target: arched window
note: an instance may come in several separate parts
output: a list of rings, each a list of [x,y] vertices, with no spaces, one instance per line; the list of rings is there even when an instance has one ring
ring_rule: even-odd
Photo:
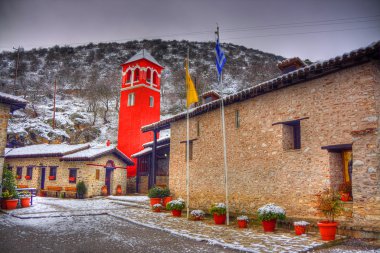
[[[148,68],[147,71],[146,75],[147,75],[146,79],[149,84],[151,81],[151,69]]]
[[[127,72],[126,83],[130,83],[131,81],[132,71],[130,70]]]
[[[135,69],[134,74],[134,82],[140,81],[139,80],[140,73],[139,69]]]
[[[158,76],[157,72],[154,72],[153,75],[153,84],[157,85],[158,83]]]

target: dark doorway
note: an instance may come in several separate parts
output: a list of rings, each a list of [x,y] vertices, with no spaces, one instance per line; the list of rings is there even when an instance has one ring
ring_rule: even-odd
[[[111,195],[111,180],[112,170],[114,169],[110,168],[106,168],[105,184],[107,187],[107,195]]]
[[[40,188],[43,189],[44,189],[45,179],[45,172],[46,168],[44,167],[42,167],[41,170],[41,184]]]

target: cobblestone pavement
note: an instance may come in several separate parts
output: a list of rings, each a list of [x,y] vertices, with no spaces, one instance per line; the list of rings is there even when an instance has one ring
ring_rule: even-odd
[[[261,226],[251,226],[247,229],[238,229],[235,222],[231,222],[230,226],[222,225],[215,225],[211,219],[206,219],[202,221],[197,221],[187,220],[185,216],[178,218],[172,216],[170,212],[155,213],[150,210],[147,201],[126,200],[121,198],[101,198],[81,200],[72,200],[48,198],[37,198],[33,207],[6,212],[15,217],[23,219],[38,218],[42,220],[46,218],[60,218],[82,216],[106,216],[120,222],[120,219],[130,222],[143,226],[162,230],[170,233],[174,235],[192,239],[198,241],[238,250],[250,252],[304,252],[324,244],[320,239],[318,234],[310,232],[306,235],[302,236],[296,236],[293,231],[278,229],[273,233],[263,233]]]

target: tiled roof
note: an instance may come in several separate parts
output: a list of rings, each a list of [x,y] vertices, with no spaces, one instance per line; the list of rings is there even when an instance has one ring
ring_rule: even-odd
[[[288,73],[284,74],[272,79],[241,91],[227,96],[223,98],[224,105],[227,105],[242,101],[282,88],[304,82],[350,67],[370,61],[372,59],[380,59],[380,41],[376,41],[367,47],[358,49],[334,58],[320,62],[315,63]],[[187,118],[186,117],[186,112],[182,112],[172,117],[142,127],[141,130],[144,132],[166,128],[170,127],[170,123]],[[221,98],[211,102],[189,110],[189,117],[193,117],[207,112],[220,107]]]
[[[122,153],[114,146],[95,146],[78,152],[63,156],[61,159],[63,161],[92,161],[102,156],[109,154],[114,154],[129,165],[134,165],[133,161],[128,157]]]
[[[168,143],[170,143],[170,136],[166,137],[164,137],[157,140],[157,145],[162,145]],[[143,145],[144,148],[151,147],[153,146],[153,141],[145,143]]]
[[[136,158],[141,156],[146,155],[152,152],[152,148],[150,147],[148,147],[130,156],[133,158]],[[165,144],[163,145],[157,146],[156,150],[158,150],[168,147],[170,147],[170,144]]]
[[[5,158],[17,158],[38,157],[57,157],[76,152],[89,148],[91,146],[88,144],[79,144],[75,145],[61,144],[40,144],[36,145],[32,145],[19,148],[7,149],[5,154]]]
[[[154,58],[147,50],[143,49],[138,52],[126,62],[123,64],[125,64],[136,61],[141,59],[145,59],[161,67],[162,67]]]
[[[11,95],[6,93],[0,92],[0,103],[2,103],[7,104],[11,106],[11,112],[13,112],[13,111],[21,108],[25,108],[26,105],[28,101],[19,97]]]

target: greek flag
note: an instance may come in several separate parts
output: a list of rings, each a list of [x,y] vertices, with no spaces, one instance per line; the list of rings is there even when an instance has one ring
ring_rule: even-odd
[[[223,51],[222,50],[219,43],[219,39],[217,39],[216,44],[215,51],[216,49],[216,65],[218,73],[219,78],[220,78],[222,71],[223,68],[226,62],[226,58]]]

